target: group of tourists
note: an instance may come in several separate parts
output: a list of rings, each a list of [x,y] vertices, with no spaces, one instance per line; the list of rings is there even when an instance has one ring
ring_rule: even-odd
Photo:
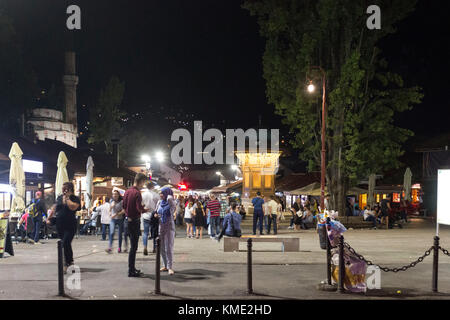
[[[361,211],[365,221],[373,222],[373,228],[376,229],[380,226],[386,226],[386,228],[392,229],[395,223],[401,229],[403,224],[408,222],[407,213],[408,202],[402,198],[399,210],[394,212],[390,204],[391,200],[391,196],[389,194],[385,199],[381,200],[379,204],[375,204],[373,207],[369,206],[365,207],[364,211],[357,210],[359,216]]]
[[[274,195],[267,197],[263,198],[260,191],[258,191],[252,201],[254,209],[253,220],[253,235],[257,235],[256,234],[257,229],[259,229],[259,234],[263,236],[263,225],[267,234],[271,234],[271,228],[273,225],[273,231],[276,236],[277,232],[277,223],[284,219],[282,202]]]
[[[314,225],[314,220],[316,216],[319,212],[319,207],[317,201],[314,199],[312,204],[308,199],[302,204],[301,198],[299,196],[295,202],[290,209],[292,215],[291,217],[289,229],[293,229],[298,230],[303,229],[307,230],[309,228],[308,225]]]

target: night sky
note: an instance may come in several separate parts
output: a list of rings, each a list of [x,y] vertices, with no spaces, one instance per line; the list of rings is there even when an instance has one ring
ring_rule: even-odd
[[[265,41],[260,38],[255,18],[241,7],[241,0],[172,0],[168,1],[118,0],[73,0],[69,4],[78,4],[82,11],[82,30],[76,33],[75,47],[78,55],[78,74],[80,78],[78,97],[81,129],[87,118],[89,106],[94,104],[101,89],[112,75],[117,75],[127,86],[123,105],[127,112],[147,123],[153,140],[163,143],[169,140],[169,132],[175,127],[180,127],[184,121],[203,120],[206,127],[229,128],[249,128],[257,126],[259,114],[264,128],[282,128],[280,117],[274,116],[273,106],[266,104],[265,83],[262,76],[262,58]],[[398,33],[384,40],[381,46],[393,69],[403,75],[407,85],[421,85],[426,95],[424,103],[413,110],[397,117],[397,123],[420,134],[437,133],[447,129],[448,117],[443,116],[449,107],[447,96],[449,68],[448,57],[449,1],[420,1],[416,12],[399,25]],[[3,0],[7,12],[14,20],[15,26],[22,40],[26,59],[32,62],[42,88],[49,88],[51,84],[60,82],[63,70],[64,35],[67,2],[52,0]],[[175,119],[164,119],[170,115]]]

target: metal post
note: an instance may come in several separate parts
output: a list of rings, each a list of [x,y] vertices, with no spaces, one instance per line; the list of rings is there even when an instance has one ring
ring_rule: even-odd
[[[248,294],[253,294],[252,279],[252,240],[250,237],[247,242],[247,249],[248,254],[247,258],[247,264],[248,268],[247,272],[248,284],[247,282],[248,288]]]
[[[327,226],[325,225],[324,229],[326,245],[327,263],[327,281],[328,285],[331,285],[331,245],[328,238],[327,230]]]
[[[338,287],[338,291],[339,293],[343,293],[345,291],[344,288],[345,267],[344,256],[344,238],[341,234],[339,244],[339,268]]]
[[[324,205],[325,191],[325,187],[326,181],[325,183],[326,171],[326,115],[326,75],[323,69],[321,68],[323,85],[322,108],[322,115],[321,138],[321,188],[320,205],[323,213],[325,209]]]
[[[157,237],[156,242],[156,253],[155,272],[155,289],[154,293],[157,294],[161,294],[160,283],[160,245],[161,241],[159,237]]]
[[[57,243],[58,257],[58,294],[59,296],[63,296],[65,295],[64,288],[64,284],[63,265],[63,253],[62,242],[60,239]]]
[[[434,238],[434,247],[433,264],[432,283],[432,291],[434,292],[438,292],[438,270],[439,250],[439,238],[440,237],[436,236]]]

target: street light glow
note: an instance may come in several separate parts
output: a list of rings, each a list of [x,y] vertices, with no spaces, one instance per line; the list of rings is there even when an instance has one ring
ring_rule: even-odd
[[[308,86],[307,89],[309,93],[313,93],[315,91],[315,87],[313,83],[312,85],[312,81]]]
[[[156,153],[156,158],[158,162],[163,162],[164,160],[164,156],[163,152],[159,151],[157,152]]]
[[[148,155],[142,155],[141,158],[141,160],[145,162],[146,163],[151,161],[151,157]]]

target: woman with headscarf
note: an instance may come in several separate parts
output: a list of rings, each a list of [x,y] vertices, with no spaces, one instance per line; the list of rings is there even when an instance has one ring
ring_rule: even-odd
[[[164,266],[160,271],[168,271],[169,275],[175,274],[172,268],[173,264],[173,250],[175,234],[175,225],[174,221],[176,217],[175,215],[176,211],[176,204],[173,197],[173,191],[168,187],[163,187],[160,192],[160,196],[161,200],[157,203],[157,212],[160,218],[159,236],[161,241],[161,256],[163,260]]]

